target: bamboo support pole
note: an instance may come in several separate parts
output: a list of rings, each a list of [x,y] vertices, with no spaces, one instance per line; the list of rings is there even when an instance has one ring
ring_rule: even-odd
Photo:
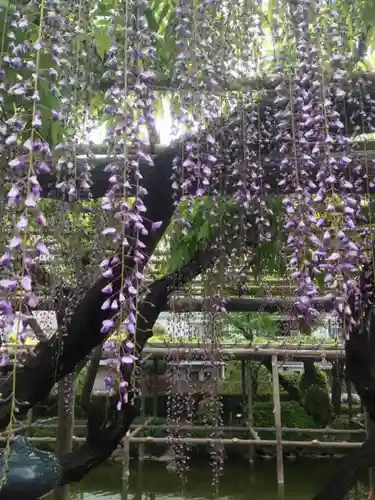
[[[242,359],[240,363],[241,369],[241,391],[242,399],[245,403],[246,397],[246,378],[245,361],[243,360]]]
[[[130,438],[135,437],[141,432],[145,429],[153,427],[151,425],[152,420],[153,422],[153,417],[149,417],[145,422],[141,424],[136,426],[135,428],[129,435]]]
[[[152,398],[153,402],[152,407],[152,414],[154,418],[156,418],[158,414],[158,360],[154,358],[153,363],[153,393]]]
[[[277,73],[265,76],[261,74],[246,78],[237,78],[229,77],[220,78],[215,84],[203,90],[210,93],[215,92],[220,92],[247,91],[261,88],[263,90],[272,91],[283,81],[289,82],[291,75],[288,73]],[[181,84],[166,74],[158,73],[151,83],[154,90],[171,91],[171,92],[188,90],[192,92],[196,91],[201,93],[202,89],[195,86],[190,83],[186,85],[181,86]],[[350,74],[351,81],[355,81],[362,79],[369,83],[374,83],[375,79],[375,72],[371,71],[355,71]],[[107,90],[117,82],[110,79],[102,79],[99,84],[102,90]],[[128,84],[130,89],[135,85],[136,80],[131,78]],[[349,83],[348,78],[343,83]],[[327,75],[328,80],[331,77]]]
[[[140,411],[140,415],[143,420],[145,417],[145,394],[146,390],[145,379],[144,380],[145,374],[143,369],[141,365],[140,370],[140,386],[141,394]],[[144,443],[140,443],[138,449],[138,458],[141,463],[144,459],[145,453],[145,447]],[[140,430],[141,436],[143,436],[143,426]]]
[[[153,443],[170,445],[172,441],[183,444],[195,445],[214,444],[218,442],[223,445],[243,445],[248,446],[252,443],[254,446],[275,447],[278,442],[275,440],[249,439],[225,438],[220,438],[216,439],[210,438],[183,438],[157,437],[129,437],[129,442],[137,444],[144,443]],[[330,442],[314,440],[310,441],[289,441],[285,440],[281,443],[283,447],[296,448],[338,449],[355,449],[361,447],[363,442],[348,442],[344,441],[338,442]],[[56,437],[32,437],[28,440],[33,443],[56,443]],[[17,438],[14,436],[6,437],[0,436],[0,442],[5,444],[8,440],[13,441]],[[83,443],[87,440],[83,437],[79,437],[73,436],[73,442],[79,443]]]
[[[345,359],[345,350],[337,347],[320,347],[308,348],[285,344],[280,346],[259,347],[256,345],[251,346],[233,347],[224,346],[220,347],[220,356],[222,360],[232,359],[243,360],[256,359],[268,357],[275,355],[281,360],[289,361],[293,360],[298,361],[298,360],[313,359],[319,361],[323,358],[328,361],[333,360]],[[168,356],[175,356],[179,354],[180,358],[184,360],[184,355],[197,358],[204,358],[207,347],[205,344],[182,344],[178,346],[168,343],[157,345],[154,343],[146,346],[143,351],[153,357],[162,359]],[[10,362],[9,366],[13,366],[13,352],[9,353],[10,357]],[[23,351],[17,351],[17,355],[23,353]],[[108,355],[101,359],[110,359]]]
[[[266,348],[258,348],[257,346],[245,347],[220,347],[220,355],[222,359],[232,358],[241,359],[248,359],[269,357],[275,355],[285,360],[300,359],[313,359],[320,360],[324,358],[327,360],[345,359],[345,351],[336,347],[332,349],[319,348],[311,349],[305,349],[284,345],[286,346],[275,347],[271,346]],[[151,354],[155,357],[163,358],[168,355],[171,356],[178,353],[183,360],[184,350],[190,356],[203,357],[207,349],[203,344],[182,344],[178,347],[172,346],[158,346],[154,345],[145,346],[144,351]]]
[[[281,418],[280,389],[279,385],[278,362],[277,355],[272,355],[272,377],[273,395],[274,413],[276,433],[276,450],[277,472],[277,479],[278,485],[283,485],[284,483],[283,457],[282,442],[282,434],[281,427],[282,429]]]
[[[77,144],[77,159],[85,159],[88,153],[99,159],[108,159],[109,161],[118,158],[122,158],[125,156],[121,154],[110,154],[109,151],[108,146],[99,144],[95,145],[91,144]],[[364,154],[367,154],[375,149],[375,141],[367,138],[364,140],[357,140],[355,145],[357,153],[363,151]],[[147,152],[152,157],[162,153],[169,147],[168,145],[156,144],[151,148],[147,145],[142,146],[142,151]],[[285,283],[286,280],[281,278],[275,279],[270,279],[266,277],[262,283],[274,283],[276,284]],[[131,147],[128,152],[128,157],[137,156],[137,149]],[[375,84],[375,72],[373,72],[371,77],[374,84]],[[57,150],[54,153],[58,159],[60,151]],[[165,254],[166,252],[161,251],[157,254]],[[280,79],[280,75],[276,76],[275,77]],[[331,154],[335,155],[334,150]]]
[[[212,445],[217,441],[223,445],[243,445],[248,446],[251,444],[255,446],[275,447],[278,442],[277,440],[239,439],[235,438],[219,438],[216,440],[213,438],[181,438],[161,437],[136,437],[130,439],[130,442],[139,443],[143,442],[150,443],[154,443],[170,445],[172,443],[176,443],[194,445],[203,445],[207,444]],[[289,441],[285,440],[281,442],[283,447],[303,448],[354,449],[360,447],[363,443],[355,442],[328,442],[315,440],[309,441]]]
[[[178,428],[179,430],[190,431],[205,431],[210,432],[214,430],[218,430],[230,432],[245,432],[249,430],[247,426],[221,426],[217,428],[196,425],[152,424],[150,425],[145,425],[145,429],[169,429]],[[318,434],[365,434],[365,429],[343,429],[321,428],[292,428],[282,427],[281,430],[284,433],[297,433],[301,434],[305,433]],[[257,426],[251,428],[256,432],[275,432],[277,428],[273,427],[255,427]]]
[[[375,436],[375,423],[371,418],[367,411],[364,412],[364,413],[366,432],[367,438],[370,438]],[[375,468],[373,468],[375,467],[369,468],[369,488],[371,493],[374,494],[375,492]]]
[[[123,449],[122,472],[122,483],[121,500],[128,500],[129,480],[130,471],[129,473],[130,457],[130,453],[129,430],[123,440]]]
[[[225,300],[225,307],[227,312],[253,312],[276,313],[285,310],[290,314],[293,312],[298,313],[296,306],[298,302],[298,297],[292,297],[284,299],[263,297],[261,298],[229,298]],[[185,299],[176,297],[171,300],[168,309],[177,313],[186,312],[203,312],[207,306],[204,298]],[[328,296],[324,297],[312,298],[312,306],[321,310],[329,311],[333,309],[335,302],[333,296]]]
[[[194,432],[209,431],[216,430],[226,432],[245,432],[249,430],[247,426],[221,426],[216,428],[196,425],[178,425],[178,426],[163,424],[153,424],[147,423],[152,420],[152,417],[143,424],[132,424],[131,429],[138,432],[141,427],[143,430],[154,429],[161,429],[159,430],[175,428],[182,430]],[[333,435],[337,434],[350,435],[360,434],[361,435],[366,433],[366,429],[333,429],[328,427],[326,428],[292,428],[282,427],[281,429],[282,433],[314,434]],[[31,428],[56,429],[57,424],[39,424],[36,422],[29,426],[25,425],[12,429],[12,433],[16,434],[30,427]],[[259,427],[253,426],[252,430],[257,433],[262,432],[274,432],[276,431],[275,427]],[[87,426],[86,422],[81,424],[75,424],[73,429],[85,429]],[[1,436],[5,436],[7,434],[2,432]]]
[[[252,372],[251,365],[250,361],[247,361],[245,369],[246,377],[245,377],[247,393],[247,424],[251,434],[252,434],[254,420],[253,417],[253,390]],[[249,445],[249,461],[252,466],[254,464],[255,454],[255,449],[253,445]]]
[[[69,374],[64,379],[59,382],[58,395],[58,420],[56,446],[56,455],[60,458],[71,452],[73,447],[74,414],[75,400],[75,374]],[[54,500],[69,500],[69,485],[58,487],[54,494]]]
[[[289,360],[296,359],[304,359],[309,358],[319,360],[323,358],[330,360],[345,359],[345,349],[335,344],[293,344],[285,342],[278,344],[263,344],[255,343],[250,345],[232,344],[221,344],[220,349],[221,357],[227,357],[241,359],[261,358],[276,355],[280,358]],[[202,343],[180,343],[170,342],[160,343],[152,342],[147,344],[143,350],[143,355],[150,355],[153,359],[158,358],[162,358],[168,355],[178,354],[183,356],[185,350],[188,355],[203,356],[209,347],[209,345]],[[34,350],[36,346],[17,346],[10,344],[0,348],[0,353],[6,353],[11,357],[20,354],[24,354]],[[112,355],[105,352],[102,359],[110,358]]]

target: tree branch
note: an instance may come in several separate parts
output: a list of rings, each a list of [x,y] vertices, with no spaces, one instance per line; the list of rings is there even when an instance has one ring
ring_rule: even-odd
[[[22,313],[26,315],[26,317],[23,321],[30,327],[37,338],[40,342],[44,342],[49,339],[47,335],[44,331],[39,324],[37,320],[32,314],[25,303],[21,303],[21,309]]]
[[[129,404],[123,404],[120,411],[109,412],[112,418],[101,431],[96,433],[95,439],[89,439],[86,443],[66,457],[63,461],[63,471],[62,484],[80,481],[85,474],[108,458],[120,443],[138,412],[138,402],[134,402],[131,392]],[[218,256],[217,252],[207,249],[197,251],[189,263],[167,276],[156,281],[150,286],[148,294],[139,306],[137,318],[136,350],[139,356],[148,339],[152,336],[152,328],[161,311],[164,309],[170,294],[179,287],[187,283],[206,269],[211,266]],[[112,410],[117,397],[111,399]],[[129,377],[129,373],[125,373],[125,377]]]
[[[228,118],[220,117],[211,124],[208,130],[203,130],[195,136],[187,136],[172,145],[154,159],[156,163],[164,162],[169,174],[166,181],[170,189],[171,183],[170,179],[173,172],[173,160],[180,155],[184,148],[184,144],[199,141],[203,152],[205,148],[205,142],[210,135],[214,136],[220,148],[218,158],[224,175],[228,174],[228,166],[238,163],[238,158],[231,145],[235,137],[246,144],[249,149],[258,151],[261,138],[252,136],[239,138],[238,131],[243,129],[243,119],[245,122],[245,126],[253,120],[255,110],[261,123],[253,125],[258,129],[262,129],[261,124],[267,123],[262,152],[264,174],[263,175],[263,185],[268,184],[273,193],[280,193],[280,188],[278,184],[280,177],[280,161],[286,157],[280,153],[280,141],[276,138],[278,134],[277,123],[271,116],[273,110],[273,115],[279,110],[285,108],[288,103],[275,104],[275,99],[266,96],[258,103],[241,113],[237,110]],[[348,125],[346,133],[349,137],[356,130],[356,125],[365,126],[364,133],[369,131],[374,124],[363,123],[362,112],[371,112],[371,104],[357,101],[348,95],[345,99],[334,102],[335,108],[340,115],[340,120]],[[107,157],[96,162],[91,174],[93,182],[91,189],[92,198],[96,199],[104,196],[108,188],[108,179],[112,173],[104,171],[109,162]],[[56,177],[45,174],[39,176],[39,181],[42,187],[42,195],[49,197],[57,196],[55,187],[56,183]],[[154,167],[141,162],[140,168],[142,176],[146,178]],[[211,194],[218,190],[218,184],[212,180],[210,186]],[[375,100],[375,89],[373,85],[367,93],[371,98]],[[123,157],[111,158],[111,163],[124,162]],[[314,179],[319,167],[310,169],[311,178]],[[136,178],[129,180],[131,185],[137,186]],[[227,187],[229,192],[233,192],[233,183]],[[81,191],[82,200],[87,196],[87,192]],[[355,183],[355,172],[351,172],[354,177],[350,180]],[[79,181],[77,177],[77,190],[80,191]],[[276,75],[279,83],[281,76]],[[373,79],[375,74],[371,74]]]
[[[61,351],[61,339],[59,335],[55,335],[46,342],[37,346],[34,355],[28,357],[23,366],[17,369],[15,375],[17,379],[15,398],[18,404],[18,415],[25,414],[29,408],[45,398],[50,392],[56,382],[75,370],[76,365],[88,356],[95,347],[103,343],[107,337],[101,331],[103,321],[112,317],[114,311],[108,310],[104,311],[100,308],[107,296],[101,291],[109,282],[108,278],[101,277],[87,292],[74,309],[72,315],[65,321],[66,325],[65,334],[62,340],[64,346]],[[144,266],[153,251],[169,223],[174,210],[173,192],[170,181],[171,151],[160,155],[155,163],[155,168],[149,171],[143,182],[143,187],[147,190],[147,194],[143,197],[143,201],[148,210],[147,215],[148,219],[144,223],[147,234],[138,237],[144,245],[143,254],[145,255]],[[0,403],[0,428],[8,425],[12,409],[11,405],[13,388],[13,372],[0,382],[0,391],[3,399]],[[113,298],[117,297],[120,289],[122,266],[118,265],[113,268],[114,277],[111,282],[113,289]],[[124,264],[124,269],[128,270],[126,276],[134,268],[134,261],[132,257],[133,248],[130,252]],[[156,231],[151,231],[151,225],[153,221],[161,221],[163,225]]]
[[[358,294],[349,295],[349,302],[356,325],[350,332],[350,336],[346,343],[346,376],[353,384],[363,404],[371,419],[375,420],[375,322],[375,312],[373,308],[374,298],[374,285],[373,266],[371,262],[364,265],[360,278]],[[365,441],[360,448],[341,461],[336,473],[332,476],[313,500],[343,500],[345,496],[360,478],[364,469],[375,466],[375,437],[371,437]]]
[[[80,397],[80,403],[81,407],[88,417],[90,412],[92,391],[99,368],[102,355],[103,348],[102,344],[94,349],[87,371],[84,383],[82,389]]]
[[[365,441],[361,447],[351,453],[347,457],[340,461],[340,464],[336,471],[329,479],[318,494],[312,498],[315,500],[343,500],[352,487],[356,484],[364,470],[375,465],[375,437]]]

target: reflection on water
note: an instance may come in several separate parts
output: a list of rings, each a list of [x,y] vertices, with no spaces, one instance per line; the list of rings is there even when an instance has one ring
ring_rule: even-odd
[[[218,495],[212,488],[211,484],[212,476],[209,466],[197,465],[188,473],[186,481],[183,485],[176,475],[168,472],[163,464],[153,463],[144,463],[142,470],[131,469],[128,500],[182,500],[188,498],[192,500],[280,500],[278,493],[276,481],[276,464],[271,461],[257,461],[253,474],[246,465],[236,464],[225,464],[224,474],[221,479]],[[290,462],[285,462],[285,489],[284,496],[285,500],[311,500],[320,487],[338,465],[338,461],[328,460],[317,460]],[[105,465],[94,471],[77,485],[71,486],[70,493],[70,500],[121,500],[121,465]],[[367,498],[363,487],[351,494],[350,500],[363,500]]]

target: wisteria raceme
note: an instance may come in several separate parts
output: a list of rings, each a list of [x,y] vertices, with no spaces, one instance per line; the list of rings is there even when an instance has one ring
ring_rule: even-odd
[[[312,240],[316,239],[313,228],[316,218],[316,212],[312,202],[312,196],[311,192],[314,185],[308,172],[314,165],[312,156],[314,147],[316,125],[314,118],[316,92],[312,67],[314,55],[314,50],[311,44],[306,17],[309,4],[304,1],[298,4],[295,14],[295,23],[294,34],[297,47],[297,52],[300,56],[299,73],[293,77],[286,77],[276,89],[277,95],[275,103],[280,105],[280,109],[276,115],[279,138],[282,144],[280,150],[285,156],[281,164],[281,173],[284,179],[280,182],[280,186],[292,185],[295,192],[295,197],[286,197],[283,201],[287,216],[285,227],[289,233],[287,242],[291,252],[290,261],[292,276],[298,283],[300,297],[298,307],[302,313],[313,319],[319,314],[311,305],[311,298],[317,294],[317,288],[312,278],[313,266],[308,250]],[[287,106],[283,109],[286,102]]]
[[[210,246],[219,253],[219,268],[212,270],[218,281],[223,280],[222,269],[229,267],[228,253],[236,246],[244,256],[239,291],[246,292],[246,280],[254,265],[249,257],[271,240],[270,221],[272,214],[266,199],[271,190],[265,180],[267,163],[274,154],[280,174],[278,187],[293,194],[282,197],[286,215],[285,227],[289,268],[299,293],[298,310],[312,322],[320,313],[313,307],[313,298],[323,291],[336,297],[336,311],[349,332],[356,332],[372,301],[370,253],[371,199],[368,192],[375,185],[366,159],[356,152],[351,140],[374,129],[374,106],[365,77],[350,81],[351,61],[340,50],[346,28],[334,4],[321,1],[299,0],[289,5],[288,41],[293,41],[289,66],[280,60],[272,62],[282,74],[271,99],[258,82],[246,90],[219,94],[219,86],[234,78],[260,75],[262,54],[266,47],[262,2],[255,2],[248,13],[248,2],[204,0],[197,5],[189,0],[179,0],[172,29],[177,31],[177,53],[171,77],[179,92],[179,111],[173,117],[178,134],[190,132],[174,162],[172,180],[176,206],[185,198],[174,221],[178,227],[173,239],[197,230],[199,243],[219,234]],[[38,303],[31,266],[49,256],[47,218],[42,209],[39,175],[50,174],[58,179],[56,187],[66,200],[79,200],[82,192],[89,197],[91,161],[90,144],[78,159],[78,142],[91,126],[89,103],[91,59],[94,42],[93,3],[55,0],[33,0],[19,6],[9,4],[0,64],[0,151],[6,164],[7,209],[12,232],[0,259],[1,327],[13,324],[19,301],[34,309]],[[110,43],[99,63],[105,65],[103,80],[113,82],[105,94],[104,119],[109,125],[107,144],[110,161],[105,170],[109,175],[109,188],[101,203],[108,223],[99,232],[105,243],[100,271],[104,283],[102,288],[104,320],[100,326],[103,337],[125,331],[125,340],[119,335],[104,346],[114,354],[105,383],[110,394],[118,393],[118,410],[123,410],[134,387],[139,354],[137,344],[138,305],[145,287],[146,237],[162,228],[163,221],[149,220],[140,165],[154,166],[147,144],[155,127],[155,68],[165,62],[156,60],[156,34],[152,33],[145,14],[153,7],[144,0],[117,0],[102,21],[109,24]],[[227,311],[224,287],[214,281],[207,294],[207,317],[211,332],[206,340],[212,348],[204,354],[208,367],[220,360],[220,338],[215,320]],[[191,393],[186,398],[174,393],[171,404],[173,424],[191,420]],[[205,424],[221,427],[219,401],[215,393]],[[343,100],[359,109],[351,120],[361,124],[355,129],[342,117]],[[66,310],[65,332],[76,303],[84,291],[79,282]],[[22,342],[26,339],[27,316],[21,313],[17,330]],[[222,449],[212,458],[216,481],[222,469]],[[197,209],[203,209],[204,228],[192,227]],[[235,209],[233,219],[223,224],[223,206]],[[280,43],[278,21],[276,14],[271,30]],[[9,362],[9,353],[1,350],[0,365]],[[365,281],[358,284],[353,277],[364,271]],[[187,461],[179,460],[179,473],[187,470]],[[176,454],[185,456],[184,446],[177,447]],[[370,204],[370,217],[364,215],[366,204]],[[318,26],[311,25],[311,16],[316,16]],[[178,428],[171,436],[183,436]],[[179,379],[178,369],[170,376]]]
[[[90,177],[90,166],[87,161],[87,155],[83,160],[78,158],[79,153],[77,146],[80,139],[80,129],[85,128],[86,118],[80,109],[79,102],[87,93],[87,76],[85,72],[86,68],[84,62],[87,58],[84,45],[79,41],[89,23],[88,16],[83,3],[62,2],[57,4],[61,23],[57,31],[56,18],[52,17],[48,33],[55,41],[56,50],[60,56],[59,66],[63,67],[65,71],[52,72],[51,79],[56,82],[55,94],[61,96],[61,104],[59,114],[55,113],[52,118],[57,121],[58,116],[64,119],[64,126],[65,132],[62,142],[56,145],[54,151],[59,154],[55,167],[57,192],[64,199],[68,201],[79,201],[82,193],[86,198],[89,194],[91,182]],[[76,19],[76,27],[70,20]]]
[[[135,341],[137,317],[137,304],[139,289],[144,280],[143,269],[147,259],[142,250],[146,247],[141,239],[150,232],[157,231],[161,225],[161,221],[148,221],[145,206],[142,199],[147,192],[141,185],[140,163],[154,165],[150,156],[145,150],[146,141],[141,132],[145,126],[149,130],[155,125],[152,111],[155,98],[152,88],[153,77],[154,41],[150,34],[145,15],[147,2],[135,0],[131,2],[121,2],[112,13],[110,30],[112,38],[105,77],[113,80],[113,85],[106,93],[107,103],[104,112],[114,118],[107,140],[111,151],[117,155],[117,159],[106,167],[106,171],[110,172],[110,187],[103,201],[103,209],[113,217],[114,225],[104,229],[102,234],[110,239],[118,255],[110,259],[106,259],[101,262],[102,276],[108,279],[108,283],[103,289],[104,301],[101,309],[109,311],[110,317],[103,322],[102,332],[107,335],[116,328],[125,329],[129,336],[127,342],[122,342],[119,355],[120,362],[118,366],[120,377],[121,366],[125,366],[125,372],[128,377],[131,372],[126,367],[138,360],[135,351]],[[125,402],[127,391],[131,384],[130,379],[126,379],[121,386],[119,406]],[[121,277],[119,281],[114,280],[114,267],[121,267]],[[131,90],[133,98],[128,98]],[[130,201],[131,196],[135,197],[134,201]]]
[[[12,115],[9,111],[2,114],[1,148],[8,158],[7,180],[11,183],[7,196],[9,212],[13,222],[12,234],[4,254],[1,258],[1,267],[8,276],[1,280],[1,288],[10,295],[17,289],[21,291],[22,302],[31,307],[37,307],[38,299],[32,287],[31,265],[42,256],[49,256],[48,248],[43,239],[43,229],[46,225],[46,219],[40,207],[41,189],[38,179],[39,174],[50,173],[53,167],[51,147],[46,139],[45,132],[48,120],[57,121],[61,120],[56,82],[58,78],[58,68],[64,61],[66,46],[61,45],[60,28],[63,22],[57,2],[46,1],[42,2],[32,2],[25,8],[19,9],[17,5],[11,5],[7,11],[6,26],[7,49],[2,48],[2,58],[1,62],[3,82],[2,89],[2,105],[7,106],[10,101],[14,102]],[[3,301],[4,318],[7,323],[12,324],[14,319],[14,311],[10,301]],[[56,109],[47,108],[41,97],[42,90],[55,96]],[[25,322],[18,320],[17,332],[22,342],[25,340]],[[30,237],[30,227],[35,222],[42,232],[36,237]],[[8,83],[7,71],[19,74],[18,83]],[[33,45],[26,40],[30,29],[35,29],[37,37]],[[51,67],[47,69],[41,65],[41,58],[51,58]],[[21,33],[22,42],[14,33]],[[40,24],[34,25],[36,18]]]
[[[337,110],[346,94],[341,85],[347,74],[344,57],[333,54],[325,66],[321,40],[323,29],[318,30],[313,34],[310,30],[307,19],[309,2],[303,1],[298,4],[295,15],[295,34],[300,63],[299,73],[290,79],[288,96],[285,83],[275,90],[280,93],[276,100],[282,106],[289,101],[288,107],[276,114],[281,136],[285,142],[282,152],[290,156],[282,161],[282,172],[284,176],[280,186],[294,185],[295,197],[288,197],[283,200],[287,215],[286,229],[290,231],[288,242],[291,252],[292,277],[298,281],[300,294],[299,305],[300,311],[314,319],[318,314],[311,306],[311,298],[318,293],[318,282],[322,280],[325,290],[333,293],[337,298],[337,313],[351,321],[351,311],[346,298],[346,281],[351,279],[358,271],[364,248],[355,236],[355,228],[362,215],[357,193],[358,181],[351,180],[351,148],[340,114]],[[338,38],[338,28],[335,22],[330,22],[330,37]],[[324,69],[326,65],[331,67],[331,80]]]

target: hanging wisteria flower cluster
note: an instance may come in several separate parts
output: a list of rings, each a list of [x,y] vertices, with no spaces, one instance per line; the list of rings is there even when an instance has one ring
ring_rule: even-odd
[[[48,141],[48,124],[63,119],[59,110],[59,99],[58,82],[61,76],[59,69],[67,64],[67,53],[70,37],[63,28],[65,21],[58,2],[49,0],[41,2],[31,2],[21,7],[10,4],[5,12],[6,28],[3,39],[1,67],[3,80],[1,101],[3,109],[1,128],[1,149],[4,157],[8,159],[8,177],[10,188],[7,195],[9,212],[12,222],[12,234],[5,252],[0,259],[5,278],[1,280],[0,285],[9,298],[16,294],[26,306],[37,307],[38,300],[32,286],[31,265],[42,256],[47,256],[49,252],[43,238],[43,230],[48,222],[40,207],[41,189],[38,176],[45,173],[50,173],[53,167],[51,147]],[[15,311],[14,304],[9,300],[2,300],[1,304],[4,322],[13,324]],[[46,110],[42,99],[49,94],[54,100],[56,108]],[[32,28],[38,33],[34,43],[29,43],[27,35]],[[20,321],[17,329],[22,341],[24,337],[24,323]],[[39,228],[37,235],[31,235],[31,226]],[[13,113],[9,113],[9,103],[13,103]],[[49,68],[45,67],[45,60],[49,60]],[[15,306],[22,312],[21,306]]]
[[[346,326],[352,320],[346,292],[347,283],[359,269],[364,249],[355,236],[356,223],[361,219],[361,208],[357,194],[358,182],[354,182],[351,172],[350,146],[339,110],[346,93],[342,86],[347,76],[344,57],[331,52],[331,58],[325,62],[319,30],[313,36],[309,22],[309,10],[311,6],[308,1],[300,1],[295,12],[295,35],[299,60],[298,73],[282,81],[276,89],[277,95],[275,103],[281,108],[276,115],[280,141],[284,142],[280,151],[286,155],[281,164],[283,178],[280,184],[296,194],[283,199],[287,214],[286,230],[290,231],[288,242],[291,251],[290,262],[293,276],[299,282],[299,310],[311,319],[317,318],[318,313],[312,305],[312,299],[318,294],[319,284],[336,297],[336,307],[340,316],[344,313]],[[330,27],[330,34],[337,42],[338,28],[333,21]],[[331,79],[327,78],[326,68],[331,71]]]
[[[270,243],[272,211],[266,197],[282,193],[285,216],[284,232],[289,269],[298,291],[298,312],[313,322],[319,315],[313,300],[323,293],[332,295],[344,327],[352,331],[363,318],[358,312],[359,292],[368,303],[373,301],[370,240],[372,172],[367,157],[356,151],[352,140],[374,130],[374,102],[365,77],[350,79],[352,67],[349,58],[339,52],[346,30],[334,5],[322,1],[298,0],[285,9],[276,8],[270,33],[281,43],[283,29],[276,26],[282,10],[287,11],[288,41],[292,46],[289,64],[285,63],[286,49],[273,65],[279,74],[267,90],[262,88],[261,68],[266,42],[261,2],[255,2],[248,11],[248,2],[204,0],[197,5],[190,0],[179,0],[173,19],[177,55],[169,65],[156,60],[157,40],[146,15],[154,7],[145,0],[117,0],[100,19],[107,24],[108,45],[99,65],[106,70],[98,79],[105,102],[100,119],[109,126],[106,139],[108,190],[100,202],[107,226],[95,228],[107,243],[93,242],[94,251],[101,254],[99,290],[103,297],[99,345],[113,333],[122,333],[104,345],[113,354],[105,382],[110,394],[118,393],[117,410],[125,410],[136,384],[134,375],[139,358],[137,331],[140,319],[139,304],[147,293],[145,268],[153,235],[170,221],[150,220],[147,203],[149,194],[142,183],[144,171],[155,167],[148,144],[155,121],[155,67],[167,66],[180,109],[172,114],[176,134],[185,134],[180,144],[167,151],[177,153],[170,167],[170,184],[173,192],[175,233],[167,236],[171,239],[196,233],[188,258],[202,242],[220,263],[208,272],[210,278],[202,299],[208,333],[203,339],[206,346],[203,356],[207,369],[215,372],[220,361],[220,319],[226,312],[226,275],[234,247],[245,257],[256,255],[261,247]],[[5,24],[0,55],[0,161],[4,163],[7,209],[6,220],[11,233],[0,258],[1,326],[12,325],[18,312],[17,334],[23,342],[26,337],[26,309],[39,306],[32,267],[49,254],[47,215],[43,212],[41,178],[54,178],[57,192],[65,201],[76,202],[91,195],[93,161],[90,144],[80,156],[79,138],[88,135],[92,120],[90,102],[94,23],[90,20],[97,6],[92,2],[63,2],[59,0],[32,0],[18,7],[7,2],[3,10]],[[178,358],[170,370],[170,405],[168,419],[173,425],[171,437],[185,437],[180,425],[192,422],[193,404],[192,393],[182,394]],[[212,437],[221,438],[221,413],[217,378],[209,385],[210,399],[204,424],[214,428]],[[211,449],[215,486],[223,468],[223,449]],[[183,476],[188,466],[185,446],[175,445],[179,472]],[[252,260],[244,257],[240,278],[241,292],[245,291]],[[76,273],[77,299],[86,291],[83,275]],[[65,224],[71,208],[60,209],[60,226]],[[360,289],[354,278],[364,269],[366,280]],[[77,304],[72,299],[65,312],[69,320]],[[194,227],[194,215],[202,209],[201,227]],[[150,336],[153,323],[145,321]],[[223,206],[231,215],[223,217]],[[312,26],[312,15],[319,26]]]
[[[103,275],[109,282],[103,289],[103,293],[107,296],[101,309],[112,311],[110,317],[103,322],[102,331],[106,335],[116,327],[116,318],[119,329],[124,328],[129,334],[128,340],[122,343],[119,368],[123,365],[131,365],[137,360],[134,337],[136,333],[137,311],[137,300],[140,286],[144,280],[143,269],[145,262],[143,238],[160,226],[158,221],[148,221],[146,214],[147,209],[142,199],[147,192],[141,185],[140,161],[153,166],[152,158],[145,152],[146,141],[142,136],[142,126],[153,123],[152,105],[154,99],[152,85],[154,74],[152,70],[154,55],[153,41],[145,18],[146,1],[121,2],[112,14],[110,29],[112,40],[107,63],[108,70],[104,76],[114,82],[106,93],[107,103],[104,112],[112,119],[108,137],[109,153],[116,153],[116,160],[106,167],[106,171],[110,173],[110,187],[103,201],[103,209],[113,215],[114,225],[103,230],[103,235],[108,236],[118,250],[115,257],[104,260],[101,264]],[[127,403],[127,391],[130,381],[126,379],[120,383],[121,388],[119,408],[122,400]],[[136,198],[131,202],[130,197]]]

